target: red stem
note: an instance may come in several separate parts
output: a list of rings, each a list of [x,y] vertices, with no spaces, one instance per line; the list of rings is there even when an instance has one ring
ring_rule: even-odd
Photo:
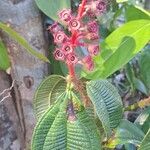
[[[73,64],[67,64],[69,72],[70,77],[73,78],[75,77],[75,69]]]
[[[78,12],[77,18],[80,19],[81,19],[84,11],[85,3],[86,5],[86,0],[82,0],[81,6],[79,7]],[[76,78],[75,77],[75,68],[73,64],[67,64],[69,72],[70,77]],[[72,39],[71,43],[74,44],[77,36],[76,37],[77,33],[76,31],[74,32],[72,32],[72,38],[70,39]]]
[[[78,14],[77,18],[80,19],[81,19],[82,15],[83,15],[84,9],[86,2],[86,0],[82,0],[81,6],[80,6],[78,10]]]

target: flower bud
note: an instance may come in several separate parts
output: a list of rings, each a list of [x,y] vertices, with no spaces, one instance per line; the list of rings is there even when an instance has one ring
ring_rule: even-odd
[[[98,25],[96,21],[92,21],[88,23],[87,26],[88,31],[91,32],[95,33],[98,32],[98,28],[99,30]]]
[[[106,2],[103,0],[98,0],[96,3],[96,9],[97,13],[104,13],[106,10]]]
[[[47,30],[53,33],[53,34],[61,30],[61,28],[56,21],[53,25],[49,26]]]
[[[92,62],[92,58],[89,54],[88,56],[85,56],[82,61],[84,63],[88,63]]]
[[[86,37],[87,39],[92,40],[98,40],[99,38],[99,34],[98,33],[94,33],[90,32],[92,33],[88,33]]]
[[[56,49],[53,54],[55,59],[58,60],[63,60],[61,61],[65,60],[65,55],[60,49]]]
[[[86,69],[89,71],[93,71],[94,69],[94,62],[93,61],[90,63],[85,65]]]
[[[89,55],[85,57],[84,57],[82,61],[84,66],[88,71],[92,71],[94,68],[94,63],[91,56]]]
[[[96,16],[94,12],[90,9],[88,9],[86,13],[89,18],[94,18]]]
[[[69,23],[69,28],[72,30],[78,30],[79,29],[81,25],[79,21],[78,20],[74,18],[75,19],[71,19]]]
[[[95,44],[93,45],[89,45],[88,48],[89,53],[94,56],[98,55],[100,50],[99,49],[99,45]]]
[[[77,56],[73,53],[69,53],[67,56],[66,60],[68,64],[75,64],[79,61],[78,60]]]
[[[67,22],[71,20],[71,10],[69,9],[70,10],[65,9],[63,10],[58,14],[60,19],[63,21]]]
[[[65,33],[61,31],[58,32],[53,35],[54,37],[54,42],[60,44],[67,40],[67,37]]]
[[[87,15],[88,13],[91,14],[91,15],[93,18],[95,13],[97,15],[103,13],[106,11],[106,6],[107,8],[106,3],[104,0],[95,0],[97,1],[92,1],[88,3],[90,4],[86,5],[86,7]]]
[[[71,43],[65,43],[64,45],[63,43],[62,51],[66,54],[72,53],[73,51],[73,47],[69,44]]]

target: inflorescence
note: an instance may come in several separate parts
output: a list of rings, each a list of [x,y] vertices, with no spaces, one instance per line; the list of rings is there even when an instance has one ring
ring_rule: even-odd
[[[65,33],[62,28],[56,21],[52,26],[48,27],[48,30],[53,34],[54,40],[55,45],[56,43],[56,48],[53,53],[56,60],[64,61],[66,64],[77,65],[75,64],[80,64],[84,66],[87,70],[92,71],[94,68],[93,56],[95,56],[99,54],[99,37],[100,39],[99,32],[99,26],[97,21],[96,20],[96,15],[100,15],[106,11],[106,2],[103,0],[83,0],[81,5],[80,3],[79,7],[78,12],[76,15],[72,13],[70,9],[65,9],[61,11],[58,15],[63,24],[66,26],[69,32],[68,34]],[[82,55],[77,52],[77,49],[81,49],[79,50],[82,51]]]

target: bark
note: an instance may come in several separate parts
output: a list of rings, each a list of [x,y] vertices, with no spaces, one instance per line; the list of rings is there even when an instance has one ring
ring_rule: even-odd
[[[150,10],[150,0],[145,0],[145,9]]]
[[[35,117],[33,111],[33,97],[35,90],[41,81],[48,73],[48,68],[47,64],[34,57],[27,53],[27,51],[10,38],[3,32],[2,36],[8,49],[9,54],[11,61],[12,66],[11,67],[11,79],[16,81],[14,88],[14,97],[15,103],[13,104],[16,109],[11,110],[15,113],[16,112],[19,120],[21,132],[21,138],[24,140],[21,140],[21,149],[30,149],[30,145],[33,129],[35,125]],[[32,45],[34,49],[46,55],[46,49],[47,47],[44,38],[43,34],[42,21],[41,16],[38,10],[34,1],[32,0],[4,0],[0,2],[0,20],[6,23],[8,23],[19,33]],[[16,124],[16,120],[13,120],[13,124]],[[20,133],[16,133],[18,139]],[[0,139],[3,138],[0,134]],[[2,147],[3,150],[6,149]]]
[[[9,149],[19,150],[21,147],[21,143],[23,143],[23,137],[21,133],[22,133],[20,124],[17,112],[15,105],[15,99],[11,98],[7,98],[1,103],[0,104],[0,150],[11,150]],[[10,76],[9,76],[4,72],[0,71],[0,91],[2,91],[5,89],[9,88],[11,84],[11,80]],[[2,95],[0,98],[1,99],[2,99]]]

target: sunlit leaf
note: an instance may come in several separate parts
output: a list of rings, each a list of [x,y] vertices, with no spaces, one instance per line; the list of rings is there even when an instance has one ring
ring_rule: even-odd
[[[117,3],[121,3],[126,2],[129,0],[116,0]]]
[[[10,61],[8,56],[6,47],[5,46],[1,40],[0,38],[0,70],[5,70],[9,68],[10,66]]]
[[[2,29],[4,31],[12,38],[27,50],[29,53],[43,61],[48,62],[49,62],[48,58],[47,58],[42,54],[33,49],[25,39],[15,31],[11,28],[5,24],[1,22],[0,23],[0,29]]]
[[[150,19],[150,13],[140,7],[131,5],[130,5],[126,7],[125,13],[126,21],[129,21],[141,19]]]
[[[85,74],[83,75],[87,78],[91,79],[102,78],[106,78],[119,69],[135,56],[148,42],[150,38],[150,20],[135,20],[137,21],[132,21],[125,24],[110,34],[101,45],[101,47],[102,51],[100,55],[95,58],[96,66],[95,71],[91,73]]]

